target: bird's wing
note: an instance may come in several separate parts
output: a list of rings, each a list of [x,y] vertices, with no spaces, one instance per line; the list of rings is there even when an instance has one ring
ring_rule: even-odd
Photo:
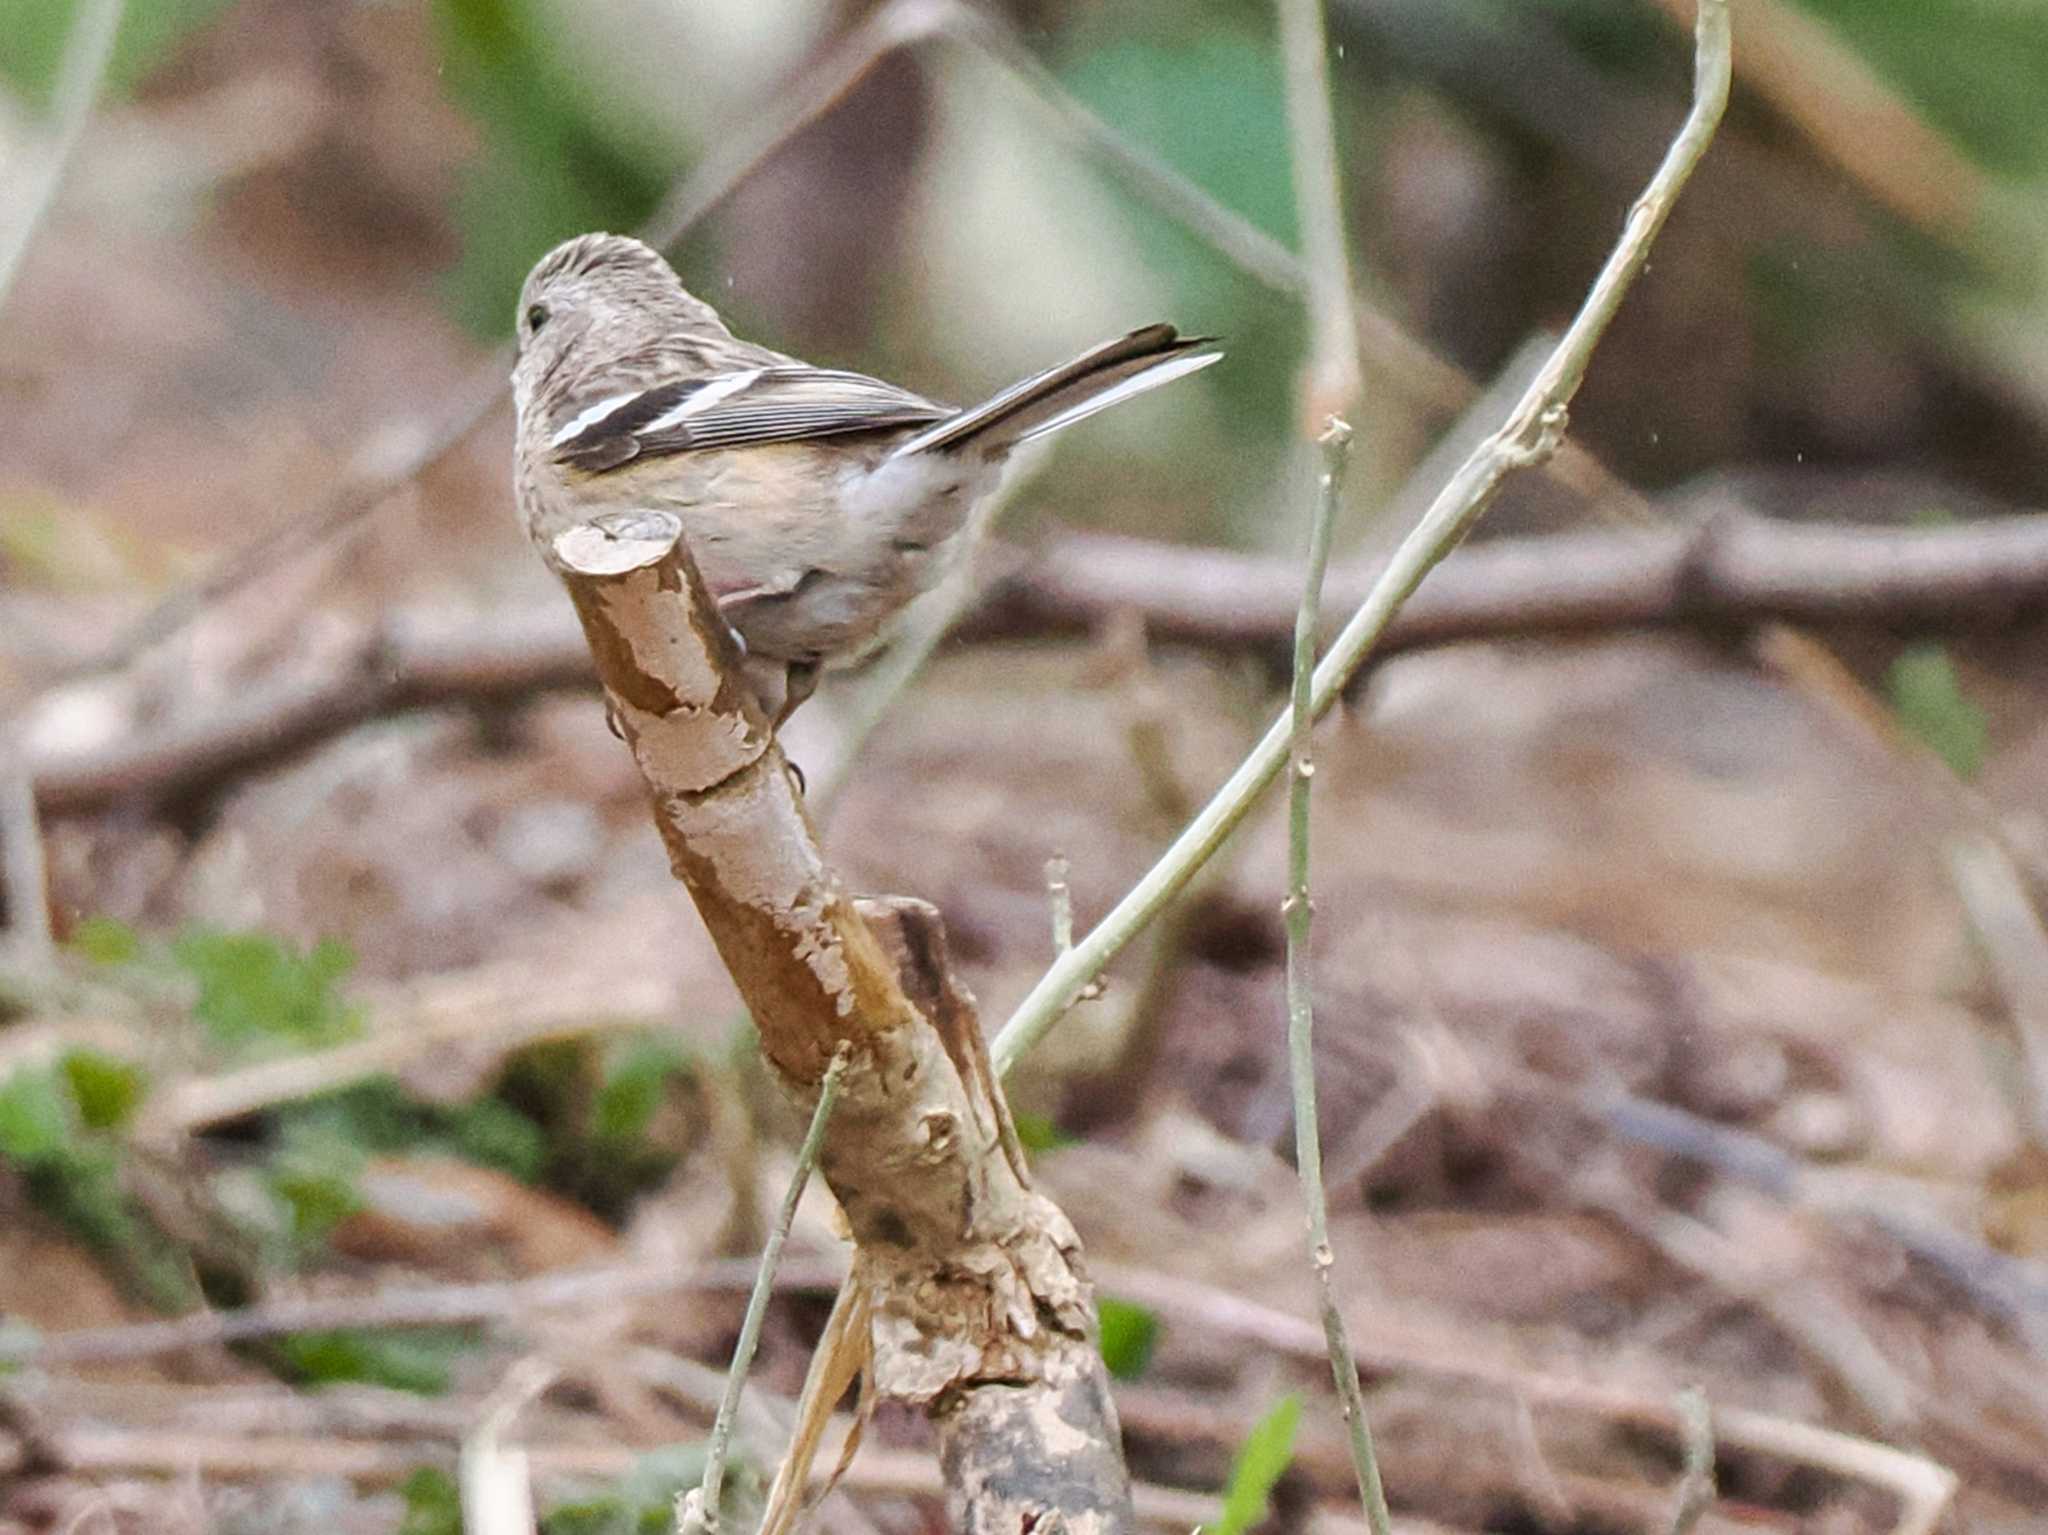
[[[865,375],[786,362],[606,394],[567,413],[549,442],[554,461],[592,473],[604,472],[650,456],[926,424],[952,416],[954,410]]]

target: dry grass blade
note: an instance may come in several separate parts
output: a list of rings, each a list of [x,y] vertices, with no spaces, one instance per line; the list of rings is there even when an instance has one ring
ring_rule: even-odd
[[[459,1483],[464,1528],[468,1535],[530,1535],[536,1527],[529,1462],[525,1452],[502,1443],[519,1414],[555,1380],[556,1368],[540,1359],[528,1358],[513,1366],[486,1401],[477,1426],[463,1444],[459,1464]]]

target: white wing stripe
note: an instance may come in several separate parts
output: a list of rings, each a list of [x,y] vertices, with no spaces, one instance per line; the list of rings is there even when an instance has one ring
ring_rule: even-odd
[[[551,449],[559,448],[590,428],[641,397],[641,391],[633,391],[608,397],[586,407],[554,434],[549,445]]]
[[[673,427],[691,416],[706,410],[757,382],[765,370],[757,368],[717,378],[691,393],[679,404],[642,427],[638,435],[650,436]]]

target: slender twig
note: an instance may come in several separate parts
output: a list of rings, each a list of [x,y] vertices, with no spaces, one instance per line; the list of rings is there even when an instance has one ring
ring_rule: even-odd
[[[1311,351],[1301,403],[1320,452],[1318,491],[1308,533],[1305,576],[1294,623],[1289,730],[1289,889],[1283,906],[1289,1067],[1293,1094],[1297,1164],[1329,1363],[1346,1427],[1362,1504],[1373,1535],[1391,1535],[1391,1522],[1354,1355],[1334,1290],[1314,1072],[1310,859],[1314,711],[1312,698],[1322,595],[1352,430],[1343,413],[1357,406],[1362,383],[1332,115],[1322,0],[1280,0],[1278,11],[1285,67],[1293,181],[1309,282]]]
[[[1682,1451],[1682,1471],[1673,1506],[1669,1535],[1688,1535],[1716,1498],[1714,1422],[1708,1397],[1701,1389],[1695,1386],[1683,1389],[1674,1400],[1673,1409],[1679,1425]]]
[[[1069,881],[1070,864],[1065,854],[1056,854],[1047,861],[1045,868],[1046,882],[1051,915],[1053,950],[1055,956],[1065,953],[1073,945],[1073,911],[1071,887]]]
[[[1958,837],[1945,849],[1949,874],[2009,1016],[2017,1047],[2020,1114],[2037,1146],[2048,1146],[2048,935],[2022,875],[2004,849],[1986,837]]]
[[[15,961],[31,974],[47,973],[55,958],[55,943],[49,908],[46,852],[32,773],[22,753],[9,747],[0,747],[0,907],[5,910],[6,934]]]
[[[1286,74],[1286,97],[1293,181],[1307,275],[1311,350],[1303,417],[1315,431],[1325,418],[1355,410],[1360,386],[1358,334],[1344,228],[1327,61],[1328,50],[1322,0],[1279,0],[1278,11],[1281,48]]]
[[[28,249],[52,207],[102,89],[124,10],[123,0],[86,0],[78,7],[53,86],[48,144],[39,156],[32,156],[26,185],[19,198],[19,214],[0,233],[0,308],[4,306]],[[35,970],[46,969],[55,954],[47,901],[47,869],[32,769],[23,752],[0,747],[0,905],[4,905],[9,933],[18,961]],[[18,724],[6,732],[18,742]]]
[[[748,1301],[731,1364],[709,1438],[702,1481],[685,1499],[678,1522],[679,1535],[717,1535],[725,1467],[745,1381],[751,1366],[783,1248],[804,1188],[816,1163],[849,1058],[848,1046],[841,1044],[822,1078],[817,1103],[774,1225],[769,1232],[760,1261],[759,1274]]]
[[[1726,0],[1702,0],[1699,11],[1695,96],[1689,115],[1645,192],[1631,210],[1622,236],[1560,344],[1508,420],[1460,469],[1396,552],[1317,670],[1311,708],[1319,715],[1335,702],[1403,604],[1431,569],[1457,545],[1512,471],[1539,462],[1554,450],[1565,427],[1567,410],[1600,339],[1647,260],[1652,243],[1712,138],[1726,103],[1732,61]],[[1044,974],[1002,1029],[992,1048],[997,1069],[1010,1070],[1072,1004],[1080,991],[1178,892],[1237,826],[1286,761],[1292,725],[1281,717],[1160,860],[1093,930]]]
[[[1321,1313],[1331,1369],[1350,1436],[1350,1448],[1367,1519],[1375,1535],[1390,1535],[1391,1523],[1360,1386],[1357,1364],[1334,1293],[1331,1274],[1333,1261],[1323,1180],[1313,1058],[1313,1020],[1310,948],[1312,909],[1309,878],[1313,716],[1311,702],[1321,585],[1327,566],[1332,529],[1351,432],[1342,418],[1332,417],[1321,440],[1324,454],[1317,505],[1308,537],[1307,572],[1296,625],[1289,747],[1289,891],[1283,907],[1289,1062],[1293,1090],[1297,1168],[1304,1200],[1312,1270],[1318,1283]]]
[[[19,217],[0,236],[0,305],[5,302],[26,251],[50,209],[99,97],[124,11],[124,0],[86,0],[78,7],[53,88],[49,145],[31,170]]]

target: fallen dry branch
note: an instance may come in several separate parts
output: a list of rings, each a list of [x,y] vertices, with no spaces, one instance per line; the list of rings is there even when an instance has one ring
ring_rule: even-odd
[[[1498,539],[1466,548],[1416,592],[1386,630],[1383,652],[1479,638],[1683,625],[1744,625],[1773,620],[1818,624],[1866,623],[1898,628],[2002,623],[2024,608],[2048,604],[2048,514],[1925,530],[1791,523],[1745,514],[1729,514],[1690,524]],[[965,633],[982,637],[1088,630],[1119,610],[1137,613],[1155,638],[1218,648],[1284,648],[1299,597],[1299,573],[1287,559],[1092,535],[1065,538],[996,592],[966,622]],[[1328,608],[1354,608],[1374,583],[1378,566],[1333,569],[1325,594]]]
[[[299,1333],[341,1329],[452,1326],[504,1320],[523,1321],[550,1311],[593,1311],[638,1299],[702,1292],[744,1293],[753,1282],[759,1266],[750,1258],[707,1260],[685,1269],[624,1265],[544,1274],[523,1279],[470,1284],[388,1288],[364,1294],[279,1299],[235,1310],[201,1312],[176,1319],[65,1331],[36,1337],[17,1335],[0,1336],[0,1366],[31,1362],[46,1368],[136,1360]],[[809,1259],[787,1263],[776,1276],[780,1289],[821,1291],[838,1285],[845,1266],[834,1259]]]
[[[450,1463],[443,1443],[286,1434],[264,1436],[108,1426],[67,1429],[51,1443],[54,1455],[70,1471],[103,1477],[138,1473],[168,1478],[196,1474],[208,1480],[342,1478],[367,1485],[396,1487],[424,1465]],[[844,1489],[877,1495],[932,1497],[942,1492],[938,1473],[926,1456],[906,1451],[874,1451],[865,1456],[840,1482]],[[631,1474],[642,1452],[628,1444],[562,1445],[535,1443],[523,1451],[535,1478],[577,1477],[616,1480]],[[1134,1512],[1139,1523],[1183,1533],[1216,1513],[1214,1496],[1153,1484],[1136,1484],[1133,1489]],[[1397,1529],[1418,1532],[1429,1527],[1405,1521]],[[0,1453],[0,1476],[16,1469]],[[1331,1531],[1363,1528],[1332,1522]],[[821,1487],[826,1478],[821,1470],[813,1484]]]
[[[1911,629],[1997,625],[2048,603],[2048,514],[1907,531],[1798,523],[1732,514],[1692,525],[1499,539],[1468,548],[1433,575],[1390,625],[1382,649],[1392,651],[1471,639],[1685,625],[1745,625],[1776,620]],[[252,691],[230,708],[197,720],[73,753],[44,753],[32,764],[38,801],[45,815],[84,815],[118,803],[164,801],[210,791],[370,720],[414,709],[509,704],[552,689],[587,687],[595,676],[581,634],[564,616],[552,609],[461,625],[401,619],[377,631],[323,674]],[[1288,560],[1099,535],[1071,535],[995,585],[955,632],[964,640],[1093,632],[1117,615],[1135,615],[1155,640],[1283,654],[1299,597],[1299,573]],[[1372,585],[1374,566],[1333,570],[1326,599],[1332,611],[1352,609]]]
[[[810,1098],[842,1049],[849,1061],[819,1163],[857,1242],[847,1315],[867,1322],[847,1331],[878,1395],[923,1409],[936,1425],[953,1527],[966,1531],[1048,1528],[1110,1532],[1132,1527],[1131,1498],[1076,1236],[1061,1211],[1032,1188],[968,998],[952,976],[936,914],[917,901],[852,901],[823,860],[793,777],[740,674],[732,637],[696,572],[673,516],[604,517],[560,536],[554,549],[617,723],[649,787],[657,828],[758,1028],[764,1058],[796,1095]]]

